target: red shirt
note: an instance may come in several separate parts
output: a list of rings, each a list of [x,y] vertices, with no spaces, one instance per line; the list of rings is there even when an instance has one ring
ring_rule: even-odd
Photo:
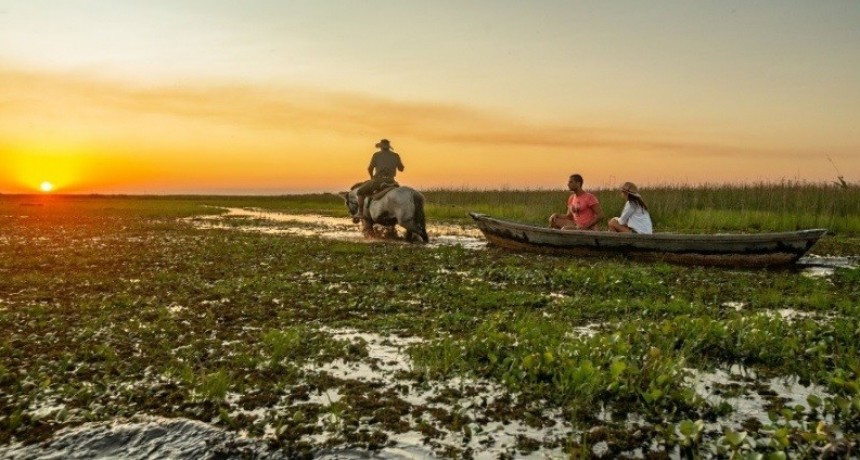
[[[593,224],[596,214],[593,207],[599,203],[598,199],[591,193],[586,192],[578,196],[573,192],[568,199],[568,215],[575,223],[577,227],[582,228]]]

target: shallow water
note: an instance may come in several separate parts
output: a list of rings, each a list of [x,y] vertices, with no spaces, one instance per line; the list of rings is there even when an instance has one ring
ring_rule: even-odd
[[[219,215],[201,216],[183,219],[200,229],[230,229],[239,231],[272,234],[284,234],[359,242],[374,241],[362,235],[358,224],[353,223],[350,217],[334,217],[315,214],[294,214],[274,212],[247,208],[219,208],[227,212]],[[433,224],[428,224],[427,231],[431,241],[426,247],[459,246],[469,249],[479,250],[487,248],[487,243],[479,229],[469,226]],[[849,257],[823,256],[808,254],[797,261],[796,266],[803,275],[811,277],[826,277],[832,275],[837,268],[856,269],[860,264],[860,257]],[[277,223],[279,225],[254,225],[254,219]],[[237,225],[226,222],[237,219],[247,219],[247,224]],[[403,229],[398,227],[399,235],[403,234]]]
[[[412,370],[412,363],[406,349],[411,345],[421,343],[422,339],[410,337],[383,336],[378,334],[364,333],[349,329],[322,329],[338,340],[360,341],[366,345],[368,356],[357,363],[337,360],[322,366],[305,366],[304,371],[325,373],[337,378],[373,383],[379,386],[381,392],[399,388],[399,397],[414,407],[426,407],[454,411],[474,421],[468,424],[473,435],[465,442],[462,431],[451,431],[438,426],[443,435],[427,444],[422,434],[415,429],[402,433],[386,433],[394,444],[391,448],[383,449],[381,455],[404,455],[384,458],[436,458],[434,450],[450,447],[454,448],[473,449],[475,459],[495,459],[516,452],[517,437],[526,437],[543,442],[565,439],[570,433],[570,428],[557,411],[546,410],[543,415],[556,423],[543,428],[533,428],[516,421],[504,423],[495,421],[480,425],[473,420],[486,418],[485,411],[489,401],[502,397],[506,391],[498,385],[484,380],[454,378],[446,381],[435,381],[419,386],[398,378],[398,373]],[[518,458],[557,458],[563,454],[559,449],[542,449],[530,455],[517,454]],[[476,396],[461,396],[452,404],[440,402],[440,395],[453,391],[464,395],[474,393],[466,390],[477,390]],[[339,394],[320,395],[312,400],[325,406],[338,402]],[[340,451],[334,458],[343,458]],[[351,458],[378,458],[374,457],[346,457]]]
[[[314,214],[291,214],[265,211],[256,209],[234,208],[220,208],[228,212],[219,215],[201,216],[183,219],[200,229],[230,229],[239,231],[272,234],[284,234],[359,242],[374,241],[363,236],[359,224],[353,223],[350,217],[333,217]],[[428,224],[427,231],[430,241],[427,247],[452,246],[461,246],[468,249],[482,249],[487,246],[478,229],[454,225]],[[248,224],[231,225],[226,222],[237,218],[248,219]],[[279,224],[277,225],[254,225],[254,220],[262,220]],[[402,237],[404,230],[398,227],[398,234]],[[390,237],[385,240],[396,240]]]
[[[88,423],[75,428],[61,430],[46,442],[30,446],[15,445],[0,447],[0,457],[14,459],[34,459],[45,460],[105,458],[115,459],[144,460],[166,458],[182,460],[187,459],[245,458],[282,459],[288,458],[283,453],[270,449],[262,442],[249,440],[237,435],[198,421],[183,419],[171,419],[152,417],[132,421],[107,423]]]
[[[800,270],[803,275],[814,278],[827,277],[832,275],[836,269],[844,268],[845,269],[855,269],[860,267],[860,257],[854,256],[821,256],[812,254],[808,254],[797,261],[796,268]]]
[[[712,404],[727,403],[733,408],[733,412],[719,420],[719,424],[713,424],[712,428],[718,430],[726,426],[734,426],[735,430],[741,429],[742,423],[750,418],[755,419],[765,425],[770,423],[768,413],[771,407],[779,400],[786,407],[794,408],[801,405],[807,412],[810,408],[807,397],[814,395],[820,398],[832,397],[825,387],[813,384],[803,386],[797,377],[786,377],[762,378],[753,371],[738,365],[734,365],[726,369],[717,369],[707,372],[692,370],[689,378],[698,394]],[[728,388],[732,388],[732,393],[725,393]]]
[[[424,339],[367,333],[351,329],[322,328],[332,338],[363,344],[368,355],[356,361],[337,360],[321,365],[306,365],[302,371],[312,374],[327,374],[345,382],[367,382],[381,394],[389,393],[413,407],[436,409],[465,416],[470,435],[467,439],[461,430],[452,430],[442,424],[436,425],[428,413],[410,418],[410,429],[404,432],[384,432],[388,438],[387,446],[377,451],[355,448],[324,448],[325,443],[335,437],[341,428],[335,409],[315,422],[321,430],[302,439],[317,447],[313,454],[316,459],[432,459],[448,449],[462,449],[477,459],[516,458],[542,459],[564,457],[561,447],[546,448],[550,445],[562,446],[565,440],[579,435],[556,409],[540,408],[540,418],[551,422],[539,427],[530,426],[518,418],[498,421],[487,412],[495,401],[506,401],[507,392],[500,385],[484,380],[461,378],[417,383],[401,376],[414,369],[407,349]],[[184,459],[224,459],[255,458],[267,460],[289,458],[286,452],[269,447],[268,441],[274,438],[274,427],[268,427],[260,438],[252,438],[199,421],[181,418],[170,419],[142,416],[129,420],[85,424],[62,430],[42,444],[0,446],[0,459],[62,459],[107,458],[140,460],[161,458]],[[823,398],[830,396],[824,387],[802,385],[794,378],[764,378],[747,369],[735,367],[710,371],[689,370],[688,382],[700,396],[715,404],[728,403],[735,411],[705,428],[716,436],[727,426],[740,430],[744,421],[753,418],[766,425],[768,409],[780,399],[790,408],[800,404],[808,409],[807,396],[813,394]],[[296,410],[287,400],[251,410],[240,409],[242,395],[230,393],[225,399],[231,416],[242,414],[262,421],[270,413],[283,413]],[[337,386],[312,394],[305,403],[329,407],[342,401],[349,387]],[[608,411],[597,418],[603,423],[627,425],[632,430],[648,424],[643,416],[628,413],[625,419],[613,421]],[[520,439],[531,439],[543,446],[527,455],[517,449]],[[417,428],[422,421],[434,424],[441,433],[430,440]],[[601,324],[590,324],[569,334],[587,336],[598,333]],[[372,430],[378,427],[363,419],[355,430]],[[607,449],[606,444],[597,443],[590,448],[598,455]]]
[[[540,442],[559,442],[570,436],[570,427],[556,410],[544,410],[542,416],[555,422],[541,428],[533,428],[518,420],[496,421],[487,412],[493,401],[505,397],[506,391],[497,384],[483,380],[457,378],[444,381],[433,381],[418,385],[397,375],[413,368],[406,348],[423,340],[415,337],[382,336],[349,329],[325,329],[321,329],[336,339],[363,343],[369,354],[358,361],[336,360],[323,365],[305,365],[304,372],[326,374],[343,380],[371,383],[381,393],[391,390],[412,407],[424,407],[458,413],[472,421],[468,425],[472,435],[465,439],[462,431],[438,425],[440,436],[429,440],[417,427],[423,421],[434,424],[428,413],[411,420],[412,429],[402,433],[384,432],[388,437],[388,446],[378,451],[350,448],[338,449],[318,448],[313,458],[330,459],[438,459],[437,453],[448,448],[471,450],[474,458],[487,460],[512,456],[535,459],[562,457],[562,450],[542,448],[527,455],[517,451],[518,439],[527,438]],[[151,417],[109,423],[90,423],[60,431],[44,443],[31,446],[16,445],[0,447],[0,458],[47,459],[119,458],[136,460],[163,458],[185,459],[246,458],[275,459],[287,458],[286,453],[268,448],[267,439],[274,436],[274,429],[267,429],[262,439],[250,439],[239,433],[231,432],[200,421]],[[286,401],[247,412],[237,405],[242,395],[228,394],[225,400],[231,408],[231,417],[240,414],[260,418],[268,412],[283,412],[296,410]],[[307,436],[305,440],[320,447],[340,430],[337,415],[333,412],[317,421],[324,433]],[[318,404],[325,407],[337,404],[342,398],[339,388],[332,388],[312,395],[306,404]],[[363,420],[357,429],[376,429]],[[442,396],[453,392],[462,395],[451,399]],[[481,424],[475,420],[490,420]]]
[[[75,428],[59,431],[50,441],[30,446],[15,445],[9,446],[0,446],[0,458],[20,460],[106,459],[143,460],[166,459],[179,460],[215,460],[240,459],[281,460],[290,458],[285,452],[270,448],[263,440],[253,440],[199,421],[184,419],[171,419],[156,417],[143,417],[132,421],[105,423],[89,423]],[[404,446],[387,448],[375,452],[357,449],[321,449],[312,456],[316,459],[383,459],[388,460],[431,459],[436,457],[426,448]]]
[[[33,446],[0,446],[0,458],[47,459],[74,458],[123,458],[138,459],[161,458],[286,458],[284,452],[270,449],[266,441],[274,436],[269,426],[262,438],[253,439],[200,421],[141,417],[112,423],[89,423],[59,432],[46,443]],[[486,381],[459,379],[418,385],[398,377],[399,373],[412,371],[412,364],[406,349],[421,339],[383,336],[344,329],[323,329],[336,339],[365,343],[369,356],[358,361],[337,361],[305,368],[304,372],[325,374],[348,381],[377,383],[384,390],[398,388],[398,397],[412,406],[425,406],[462,414],[474,421],[484,418],[487,401],[500,400],[507,393],[498,385]],[[437,458],[437,453],[448,447],[472,449],[475,458],[497,458],[509,455],[519,458],[562,458],[560,449],[542,448],[526,456],[516,450],[517,439],[523,437],[546,442],[568,439],[575,434],[557,411],[545,410],[541,416],[556,423],[540,428],[527,427],[522,421],[470,423],[471,439],[465,440],[462,432],[447,430],[438,425],[443,436],[428,441],[414,426],[421,420],[410,419],[413,429],[402,433],[385,432],[393,445],[376,452],[359,449],[320,449],[314,452],[314,458],[385,459],[412,459]],[[309,236],[361,242],[367,241],[349,218],[272,213],[233,208],[223,215],[188,219],[197,228],[215,228],[241,231]],[[729,370],[697,374],[696,388],[700,395],[714,402],[726,401],[736,412],[725,421],[734,426],[751,417],[764,421],[771,400],[761,395],[743,378],[742,371]],[[423,247],[457,245],[471,249],[480,249],[486,246],[478,230],[452,226],[430,226],[431,243]],[[764,384],[780,397],[790,400],[792,405],[805,405],[806,394],[825,396],[821,388],[800,386],[790,379],[765,379]],[[859,259],[809,256],[799,262],[802,272],[856,267]],[[338,386],[310,395],[308,403],[331,407],[343,399],[345,386]],[[258,407],[241,413],[266,423],[266,415],[295,409],[288,401],[282,401],[272,406]],[[38,418],[61,411],[64,407],[60,401],[49,398],[31,406],[29,415]],[[570,330],[571,336],[590,336],[601,333],[603,324],[594,323]],[[788,320],[813,314],[789,309],[771,312]],[[744,385],[744,394],[735,397],[718,391],[726,385]],[[306,439],[319,447],[334,433],[325,430]],[[479,283],[467,273],[440,268],[438,273]],[[237,403],[243,395],[228,395],[226,400],[233,416],[242,410]],[[187,307],[173,304],[166,307],[170,314],[181,317]],[[723,307],[742,311],[746,306],[740,302],[727,302]],[[348,293],[348,284],[330,284],[334,292]],[[443,399],[443,393],[472,394],[473,389],[477,395]],[[547,293],[552,299],[565,299],[562,293]],[[598,442],[593,451],[598,453],[607,448]],[[313,272],[303,274],[309,281],[317,278]],[[627,423],[638,424],[637,418],[630,418]],[[333,420],[319,419],[325,426]],[[372,428],[363,421],[362,428]],[[123,280],[133,284],[140,280]]]

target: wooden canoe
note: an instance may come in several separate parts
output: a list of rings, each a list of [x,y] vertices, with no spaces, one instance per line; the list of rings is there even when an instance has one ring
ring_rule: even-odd
[[[490,244],[509,249],[581,256],[623,256],[638,260],[657,261],[694,265],[741,267],[767,267],[793,264],[814,245],[817,240],[826,233],[826,229],[814,229],[786,232],[750,234],[683,234],[671,233],[641,234],[598,231],[570,231],[545,228],[497,219],[478,213],[469,213]]]

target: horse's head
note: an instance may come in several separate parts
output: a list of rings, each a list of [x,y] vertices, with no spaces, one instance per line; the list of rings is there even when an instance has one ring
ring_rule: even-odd
[[[360,183],[352,187],[350,191],[346,192],[340,192],[339,194],[344,200],[349,212],[351,217],[357,218],[359,210],[358,207],[357,192],[357,188],[362,184]]]

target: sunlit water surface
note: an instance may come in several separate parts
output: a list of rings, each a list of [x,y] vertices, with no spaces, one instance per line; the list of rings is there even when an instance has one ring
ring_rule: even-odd
[[[355,223],[349,217],[335,217],[312,214],[294,214],[273,212],[256,209],[242,208],[219,208],[227,212],[217,215],[192,217],[184,220],[201,229],[231,229],[236,231],[294,235],[360,242],[371,242],[376,240],[364,237]],[[434,224],[430,223],[427,229],[431,242],[425,246],[432,248],[442,246],[461,246],[468,249],[485,249],[488,245],[478,228],[455,225]],[[795,266],[805,275],[812,277],[826,277],[832,275],[836,268],[857,268],[860,264],[860,257],[843,257],[823,256],[810,254],[801,258]],[[254,221],[266,221],[279,224],[277,226],[267,225],[255,225]],[[227,223],[238,218],[239,222]],[[402,235],[404,229],[398,229]]]
[[[201,216],[183,219],[200,229],[230,229],[238,231],[272,234],[284,234],[359,242],[367,242],[378,241],[384,238],[367,238],[361,233],[359,224],[353,223],[352,219],[347,217],[335,217],[312,214],[291,214],[241,208],[222,208],[227,212],[219,215]],[[471,249],[481,249],[487,246],[478,229],[454,225],[431,224],[426,225],[430,242],[426,247],[452,246],[457,245]],[[255,221],[262,221],[278,225],[255,225]],[[405,230],[398,228],[401,239]]]

